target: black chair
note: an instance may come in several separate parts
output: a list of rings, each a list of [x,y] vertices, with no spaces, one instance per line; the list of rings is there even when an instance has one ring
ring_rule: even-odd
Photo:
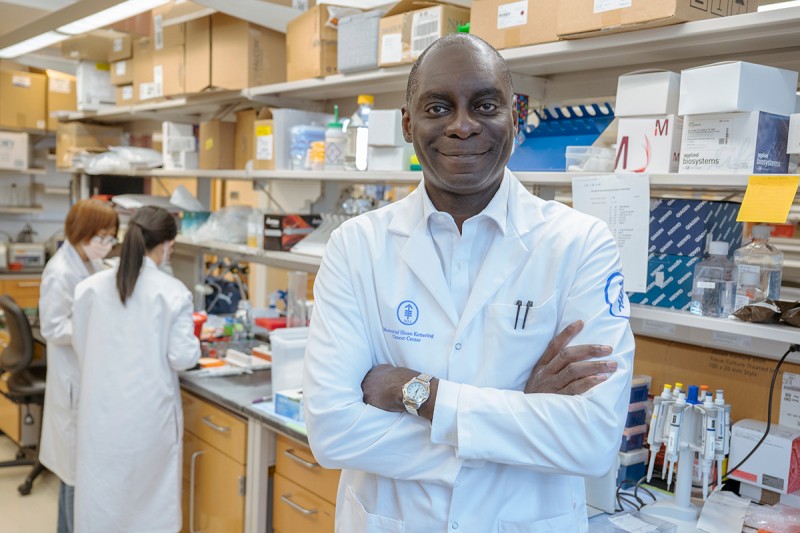
[[[5,328],[9,336],[9,343],[0,354],[0,373],[8,373],[7,392],[2,393],[13,402],[25,407],[24,423],[29,425],[34,422],[29,410],[30,404],[43,406],[45,388],[46,366],[32,366],[34,359],[34,341],[30,324],[22,310],[10,296],[3,294],[0,298],[0,308],[3,312]],[[20,447],[15,460],[0,462],[0,468],[14,466],[33,465],[32,470],[18,490],[23,496],[29,494],[34,480],[44,469],[38,459],[38,451]]]

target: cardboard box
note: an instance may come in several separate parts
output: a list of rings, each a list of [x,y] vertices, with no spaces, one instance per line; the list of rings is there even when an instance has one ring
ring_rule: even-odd
[[[328,114],[292,109],[264,109],[260,110],[254,125],[254,145],[253,168],[264,170],[283,170],[292,168],[290,149],[292,143],[291,130],[292,126],[315,124],[322,125],[333,121],[333,116]]]
[[[555,18],[558,0],[473,0],[471,8],[470,21],[470,32],[482,38],[498,50],[516,47],[557,41]]]
[[[798,72],[745,62],[724,62],[683,70],[681,74],[679,114],[684,115],[761,111],[781,115],[790,115],[796,111]]]
[[[733,2],[715,2],[692,0],[667,0],[659,2],[634,2],[623,0],[559,0],[556,25],[559,37],[571,39],[664,26],[679,23],[720,17],[757,11],[758,0],[745,0]]]
[[[232,169],[234,165],[235,123],[231,122],[226,122],[217,119],[200,123],[199,138],[199,169]]]
[[[109,146],[120,145],[122,140],[123,130],[117,127],[95,125],[76,122],[59,123],[56,136],[56,167],[62,169],[72,169],[72,158],[75,153],[83,151],[98,152],[107,151]]]
[[[286,38],[285,34],[262,27],[252,23],[231,17],[217,12],[211,18],[212,45],[211,52],[211,83],[213,87],[234,90],[286,81]]]
[[[187,93],[201,92],[211,87],[211,16],[206,17],[186,22],[185,67],[185,88]]]
[[[370,146],[398,147],[406,145],[403,135],[402,128],[402,114],[399,109],[381,110],[372,109],[370,113],[368,133],[368,142]]]
[[[264,249],[272,251],[288,251],[296,244],[311,233],[322,224],[322,217],[318,215],[284,214],[266,214],[264,217]]]
[[[113,62],[110,66],[110,71],[111,83],[116,86],[125,85],[130,85],[134,83],[134,74],[133,61],[129,59]]]
[[[165,23],[165,14],[171,9],[171,4],[153,9],[152,13],[153,17],[153,36],[154,48],[156,51],[171,47],[185,44],[185,24],[181,22],[175,23]]]
[[[46,102],[46,76],[42,74],[16,71],[0,71],[0,127],[22,129],[45,130],[47,125]]]
[[[115,90],[115,105],[119,106],[132,105],[135,103],[134,92],[134,85],[126,85],[124,86],[117,86]]]
[[[648,269],[647,288],[645,293],[629,293],[629,299],[631,303],[643,304],[666,308],[684,310],[688,311],[691,301],[691,293],[693,285],[693,273],[695,264],[703,259],[701,254],[693,257],[680,255],[662,254],[648,254]]]
[[[186,93],[185,84],[185,66],[184,45],[175,45],[177,46],[166,47],[160,50],[156,50],[153,55],[153,79],[155,86],[155,97],[161,97],[178,95]]]
[[[92,61],[79,61],[76,78],[77,94],[77,106],[80,111],[96,111],[104,107],[113,106],[115,102],[115,89],[111,82],[109,63],[99,63]]]
[[[418,5],[414,0],[403,0],[391,8],[381,20],[380,25],[379,50],[379,66],[388,66],[411,63],[416,60],[425,49],[436,40],[446,34],[458,32],[458,27],[469,22],[470,13],[469,9],[448,5],[439,5],[417,10]]]
[[[300,422],[304,422],[303,398],[302,389],[297,388],[287,390],[277,391],[275,398],[275,413],[281,416],[295,420]]]
[[[286,81],[292,81],[317,77],[329,76],[338,72],[337,63],[337,45],[338,33],[336,29],[326,24],[328,19],[328,7],[324,5],[317,5],[289,22],[286,34]]]
[[[653,199],[651,203],[651,210],[649,232],[649,252],[659,254],[682,255],[692,257],[702,257],[706,249],[707,241],[714,240],[728,242],[730,251],[741,247],[742,225],[736,221],[740,204],[732,202],[715,202],[700,200],[678,199]]]
[[[29,168],[30,154],[29,135],[24,133],[0,132],[0,169],[25,170]]]
[[[133,37],[129,34],[122,34],[113,38],[111,42],[111,47],[108,56],[108,62],[114,62],[129,59],[133,56]]]
[[[344,17],[339,20],[338,29],[337,62],[337,71],[344,73],[361,71],[377,68],[378,64],[378,46],[380,19],[386,11],[382,9],[377,9]]]
[[[620,172],[649,173],[677,173],[680,154],[683,119],[674,115],[665,115],[654,117],[632,117],[620,118],[618,122],[617,147],[617,152],[615,160],[615,171]]]
[[[151,99],[155,97],[155,87],[153,75],[154,53],[152,38],[148,37],[143,37],[136,40],[134,44],[133,56],[134,88],[134,103]]]
[[[195,136],[195,126],[192,124],[187,124],[164,121],[162,124],[162,144],[163,168],[167,170],[179,170],[194,169],[198,167],[197,139]]]
[[[614,112],[617,117],[664,115],[673,115],[678,114],[678,109],[680,90],[680,74],[667,71],[641,71],[619,76]]]
[[[800,154],[800,114],[795,113],[790,116],[788,137],[787,144],[787,154]]]
[[[47,82],[46,110],[47,112],[47,131],[56,131],[58,124],[58,115],[62,112],[73,111],[77,110],[77,92],[76,77],[71,75],[52,70],[46,70]]]
[[[730,473],[730,477],[745,483],[783,494],[794,492],[800,489],[800,466],[798,462],[800,455],[800,430],[778,425],[772,425],[768,435],[764,441],[742,467]],[[766,431],[766,423],[759,420],[745,419],[732,425],[729,464],[738,465],[754,448]]]
[[[245,169],[248,161],[252,160],[254,153],[254,136],[255,132],[254,127],[257,114],[257,110],[252,109],[237,111],[236,116],[235,144],[234,169]]]
[[[750,112],[686,116],[682,135],[679,173],[787,174],[789,166],[789,156],[786,151],[788,141],[789,117],[762,112]]]
[[[64,40],[60,45],[61,51],[61,55],[74,60],[102,62],[108,62],[110,57],[110,53],[112,49],[113,39],[107,36],[102,36],[90,33]]]

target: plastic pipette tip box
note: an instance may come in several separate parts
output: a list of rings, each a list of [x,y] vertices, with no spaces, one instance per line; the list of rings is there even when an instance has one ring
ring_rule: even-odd
[[[625,428],[621,439],[620,452],[626,452],[635,451],[643,448],[647,431],[647,425],[641,425],[630,428]]]
[[[638,376],[634,376],[632,380],[630,396],[630,403],[633,404],[647,400],[649,395],[649,390],[652,383],[652,376],[640,375]]]
[[[645,401],[629,405],[629,409],[626,421],[625,427],[630,428],[640,426],[646,423],[647,415],[647,402]]]

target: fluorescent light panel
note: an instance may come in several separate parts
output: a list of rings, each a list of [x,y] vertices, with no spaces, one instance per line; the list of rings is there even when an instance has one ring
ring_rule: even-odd
[[[59,32],[71,35],[79,35],[124,20],[165,4],[170,0],[128,0],[109,8],[57,28]]]
[[[0,58],[14,58],[46,47],[68,39],[71,36],[51,31],[36,36],[7,47],[0,50]]]

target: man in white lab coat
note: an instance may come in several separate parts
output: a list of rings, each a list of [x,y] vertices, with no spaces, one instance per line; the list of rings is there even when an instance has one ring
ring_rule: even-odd
[[[404,200],[351,220],[332,235],[315,284],[315,304],[305,362],[304,396],[309,442],[320,465],[342,469],[335,519],[338,532],[574,532],[587,530],[583,476],[604,475],[613,465],[627,411],[634,346],[616,244],[604,223],[555,202],[546,202],[528,193],[506,168],[518,122],[509,72],[499,53],[477,37],[455,33],[436,42],[420,57],[411,72],[402,121],[405,139],[413,144],[423,169],[423,184]]]

